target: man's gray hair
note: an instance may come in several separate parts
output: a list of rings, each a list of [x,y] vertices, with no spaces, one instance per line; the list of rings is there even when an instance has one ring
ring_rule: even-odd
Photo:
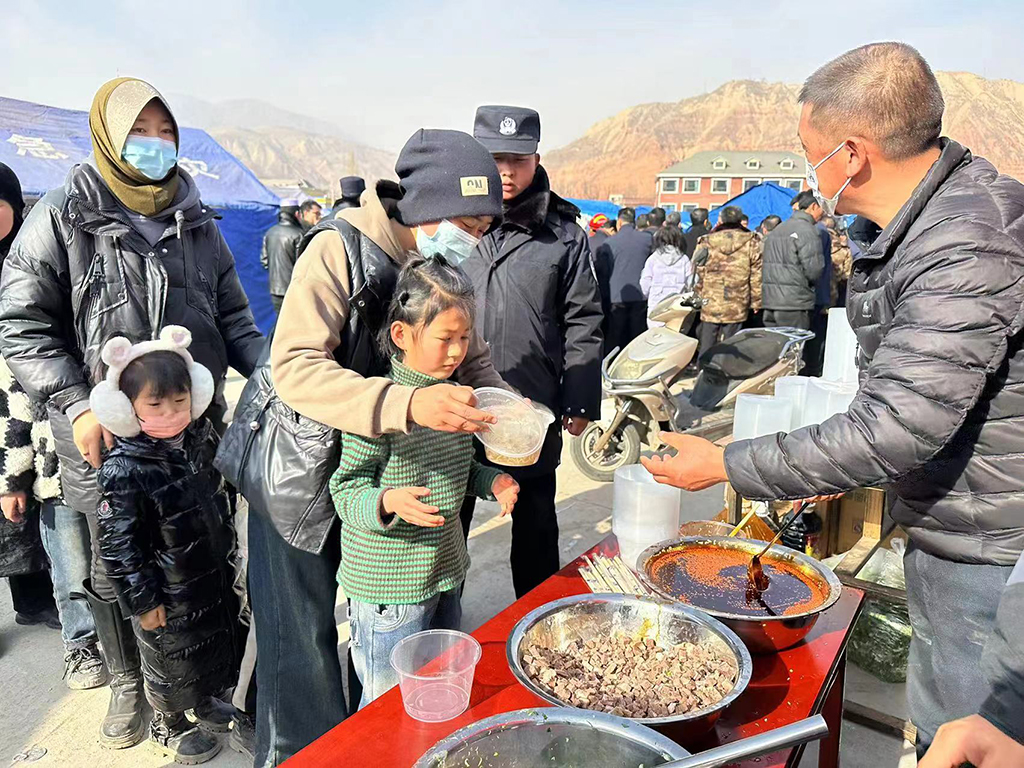
[[[850,135],[861,135],[873,141],[888,159],[898,161],[918,155],[935,146],[940,138],[944,101],[939,85],[929,65],[915,48],[900,42],[884,42],[866,45],[849,51],[822,66],[807,79],[799,95],[799,102],[812,105],[810,121],[814,127],[837,140]]]

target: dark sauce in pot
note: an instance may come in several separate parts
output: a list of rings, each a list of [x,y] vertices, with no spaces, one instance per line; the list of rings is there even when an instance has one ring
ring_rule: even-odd
[[[737,550],[701,544],[670,549],[653,557],[648,566],[651,579],[664,593],[695,607],[728,613],[753,616],[791,615],[811,610],[823,604],[828,596],[827,588],[797,567],[783,560],[775,559],[768,555],[761,558],[763,569],[769,580],[769,587],[758,596],[750,588],[746,570],[753,554]]]

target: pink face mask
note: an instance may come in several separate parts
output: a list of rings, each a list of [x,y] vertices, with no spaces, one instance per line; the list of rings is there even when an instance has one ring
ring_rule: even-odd
[[[169,439],[175,437],[185,430],[191,422],[191,414],[189,410],[182,410],[170,416],[154,417],[144,420],[139,420],[142,431],[147,435],[156,439]]]

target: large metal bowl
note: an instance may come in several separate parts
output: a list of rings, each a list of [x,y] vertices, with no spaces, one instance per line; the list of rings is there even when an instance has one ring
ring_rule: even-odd
[[[751,678],[752,664],[750,654],[737,636],[720,622],[699,611],[672,601],[615,594],[583,594],[552,601],[526,615],[517,623],[507,641],[507,656],[510,667],[519,681],[539,698],[561,707],[571,706],[534,682],[525,671],[521,658],[529,645],[536,644],[559,649],[576,639],[587,640],[616,633],[653,639],[662,647],[670,647],[682,642],[707,643],[717,646],[724,654],[733,656],[738,669],[737,680],[733,690],[713,706],[698,710],[659,718],[636,718],[629,721],[651,726],[682,743],[698,738],[709,731],[723,712],[746,688]]]
[[[546,707],[503,713],[477,722],[463,728],[436,744],[415,763],[413,768],[463,768],[467,765],[477,768],[550,768],[554,766],[600,766],[604,768],[646,768],[689,756],[689,752],[668,738],[649,728],[609,714],[575,709]]]
[[[784,546],[775,545],[768,551],[771,558],[786,561],[827,589],[827,597],[821,605],[804,612],[774,617],[750,616],[694,606],[720,620],[734,631],[752,652],[765,654],[778,652],[797,644],[809,633],[821,613],[834,604],[840,598],[842,585],[832,570],[813,558]],[[654,558],[670,549],[691,545],[710,544],[724,548],[738,550],[753,556],[766,546],[768,542],[724,536],[693,536],[672,539],[655,544],[642,552],[637,561],[638,574],[643,584],[662,598],[689,604],[660,588],[652,579],[650,566]]]

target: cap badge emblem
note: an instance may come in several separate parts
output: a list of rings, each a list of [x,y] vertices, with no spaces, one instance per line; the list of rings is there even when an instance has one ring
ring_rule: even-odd
[[[501,122],[499,126],[499,134],[506,136],[511,136],[516,134],[517,130],[517,124],[513,118],[506,116]]]

